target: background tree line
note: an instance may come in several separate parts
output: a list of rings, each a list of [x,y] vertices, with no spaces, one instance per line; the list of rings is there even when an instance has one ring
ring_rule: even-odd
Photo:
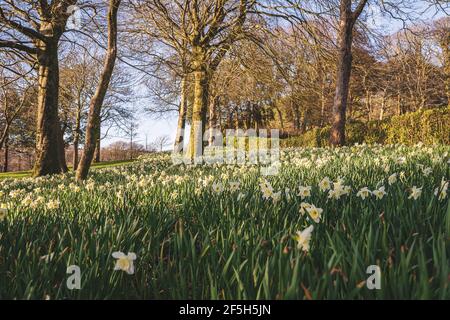
[[[206,127],[223,130],[231,128],[280,128],[285,136],[296,136],[317,128],[330,127],[328,140],[333,146],[346,144],[345,128],[348,121],[379,121],[410,112],[433,108],[444,108],[449,105],[450,91],[449,33],[448,2],[436,0],[355,1],[347,0],[316,1],[308,0],[161,0],[100,1],[54,0],[3,0],[0,6],[0,83],[1,90],[0,143],[6,165],[10,148],[17,152],[34,148],[34,176],[40,176],[68,171],[66,150],[71,149],[71,161],[80,180],[85,179],[92,161],[98,161],[102,138],[112,131],[121,132],[130,139],[129,144],[131,151],[135,147],[136,115],[141,107],[152,117],[162,117],[178,114],[178,124],[175,148],[179,149],[185,142],[181,133],[189,127],[190,153],[192,157],[201,155],[201,149],[192,142],[204,135]],[[374,20],[395,22],[401,26],[395,32],[374,26]],[[435,17],[428,22],[422,21],[421,15]]]

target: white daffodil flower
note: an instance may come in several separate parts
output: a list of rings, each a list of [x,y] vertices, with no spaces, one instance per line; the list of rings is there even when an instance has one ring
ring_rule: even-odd
[[[286,198],[288,201],[291,200],[291,192],[290,188],[285,188],[285,194]]]
[[[316,223],[320,223],[320,221],[322,217],[321,214],[322,216],[323,209],[315,207],[316,206],[312,205],[310,207],[306,209],[308,213],[312,220]]]
[[[435,196],[437,196],[439,201],[442,201],[446,199],[447,197],[447,192],[449,185],[449,181],[447,181],[443,178],[441,182],[441,186],[435,189],[435,193],[434,191]]]
[[[372,193],[367,187],[362,188],[357,194],[357,197],[359,197],[363,200],[364,200],[369,197]]]
[[[113,258],[117,259],[114,269],[116,271],[120,270],[125,272],[130,275],[133,275],[135,270],[134,269],[134,262],[137,258],[135,253],[128,253],[128,255],[126,255],[122,252],[114,252],[112,255]]]
[[[297,241],[297,248],[307,252],[310,250],[310,243],[313,230],[314,230],[314,226],[311,226],[306,229],[302,231],[298,231],[296,235],[294,236],[294,240]]]
[[[433,172],[432,168],[428,167],[427,168],[423,168],[422,171],[424,176],[427,177]]]
[[[272,197],[273,203],[276,203],[280,201],[281,199],[281,190],[280,192],[274,193],[273,192]]]
[[[389,185],[392,185],[396,183],[397,181],[398,174],[396,173],[392,174],[390,177],[389,175],[388,181]]]
[[[372,190],[372,194],[379,200],[382,200],[387,193],[386,194],[385,187],[383,186],[378,189],[373,191]]]
[[[5,220],[7,216],[8,212],[8,209],[1,207],[0,210],[0,222]]]
[[[261,191],[263,195],[263,198],[267,200],[267,199],[271,198],[274,192],[273,188],[272,187],[269,182],[265,181],[264,181],[260,183],[260,185]]]
[[[239,193],[237,199],[237,201],[240,201],[245,198],[246,194],[244,193]]]
[[[414,187],[411,190],[410,197],[409,195],[408,199],[412,199],[416,200],[421,196],[422,192],[422,189],[424,188],[417,188],[416,186],[412,186]]]
[[[60,202],[57,200],[50,200],[47,204],[46,206],[48,210],[55,210],[59,208],[60,206]]]
[[[320,191],[324,192],[330,190],[331,188],[331,184],[332,184],[331,180],[327,177],[325,177],[319,184]]]
[[[298,196],[300,196],[302,200],[311,196],[311,192],[312,188],[311,186],[300,186]]]
[[[212,188],[215,193],[222,193],[224,190],[224,188],[222,184],[218,182],[217,183],[213,183]]]
[[[239,190],[240,188],[240,183],[238,182],[231,182],[229,183],[230,189],[231,192],[235,192]]]
[[[307,211],[307,209],[311,207],[311,204],[303,202],[302,202],[300,206],[300,207],[299,211],[301,215],[304,215]]]

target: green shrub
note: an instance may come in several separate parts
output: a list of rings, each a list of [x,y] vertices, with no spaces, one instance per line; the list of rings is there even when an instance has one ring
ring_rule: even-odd
[[[395,116],[390,119],[381,121],[373,121],[366,123],[358,121],[352,121],[347,123],[346,130],[347,145],[353,145],[357,143],[376,144],[396,144],[413,145],[421,142],[428,145],[437,144],[450,144],[450,108],[420,111],[399,116]],[[282,140],[281,146],[286,148],[291,147],[322,147],[329,146],[330,127],[315,128],[302,135]]]
[[[368,144],[382,144],[386,143],[387,135],[387,130],[390,124],[389,120],[384,120],[382,121],[372,121],[368,123],[366,129],[366,133],[363,141]]]
[[[421,142],[425,144],[450,144],[450,108],[446,108],[442,109],[435,109],[410,113],[400,116],[395,116],[391,119],[390,124],[387,129],[387,137],[386,142],[391,144],[394,143],[399,143],[409,145]]]

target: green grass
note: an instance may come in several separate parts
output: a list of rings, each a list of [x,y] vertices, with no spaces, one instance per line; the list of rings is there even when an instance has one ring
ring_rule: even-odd
[[[22,171],[18,172],[14,172],[0,173],[0,180],[3,179],[10,179],[27,178],[31,176],[32,172],[33,171]],[[135,161],[133,160],[126,160],[124,161],[115,161],[96,163],[92,165],[93,170],[94,169],[99,169],[117,166],[129,164]],[[69,167],[70,171],[73,167]]]
[[[172,166],[169,155],[158,155],[127,165],[92,171],[91,179],[81,186],[76,185],[71,174],[47,179],[6,179],[0,182],[1,199],[9,208],[6,218],[0,224],[0,298],[41,299],[219,299],[450,299],[449,281],[450,271],[450,206],[448,198],[438,199],[434,193],[444,179],[448,180],[450,175],[449,160],[450,147],[373,147],[360,146],[340,149],[305,149],[284,152],[279,175],[263,178],[257,166]],[[328,198],[328,192],[320,191],[318,184],[326,176],[335,182],[340,176],[353,191],[337,200]],[[111,254],[117,251],[136,253],[135,274],[130,276],[121,271],[114,271],[115,260]],[[82,290],[69,291],[66,286],[66,267],[78,264],[82,275]],[[365,272],[371,264],[381,267],[382,290],[369,290],[363,283],[370,276]],[[319,224],[298,212],[304,200],[323,209],[323,219]],[[314,226],[308,252],[298,248],[294,235],[310,225]],[[381,201],[372,196],[364,201],[357,196],[357,191],[364,187],[374,190],[382,185],[386,187],[387,194]],[[260,185],[265,178],[273,186],[274,192],[282,191],[279,202],[263,198]],[[303,200],[297,195],[299,185],[312,186],[311,197]],[[412,186],[423,187],[421,196],[416,200],[408,199]],[[389,186],[387,179],[393,173],[399,173],[398,181]],[[240,190],[230,191],[229,182],[240,181]],[[220,193],[214,190],[213,183],[223,183],[224,191]],[[52,261],[45,262],[41,256],[54,254]],[[59,205],[52,205],[51,200],[59,200]]]
[[[0,179],[14,179],[25,178],[30,177],[32,172],[30,171],[20,171],[18,172],[12,172],[0,173]]]

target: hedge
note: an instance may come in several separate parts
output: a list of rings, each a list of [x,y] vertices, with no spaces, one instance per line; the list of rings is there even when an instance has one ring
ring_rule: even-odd
[[[348,145],[353,145],[357,143],[376,144],[396,144],[413,145],[419,143],[423,143],[427,145],[440,144],[450,145],[450,107],[445,108],[420,111],[399,116],[395,116],[388,120],[380,121],[373,121],[366,123],[355,121],[349,122],[346,127],[346,136]],[[324,147],[329,146],[330,127],[315,128],[301,135],[281,140],[281,147]]]

